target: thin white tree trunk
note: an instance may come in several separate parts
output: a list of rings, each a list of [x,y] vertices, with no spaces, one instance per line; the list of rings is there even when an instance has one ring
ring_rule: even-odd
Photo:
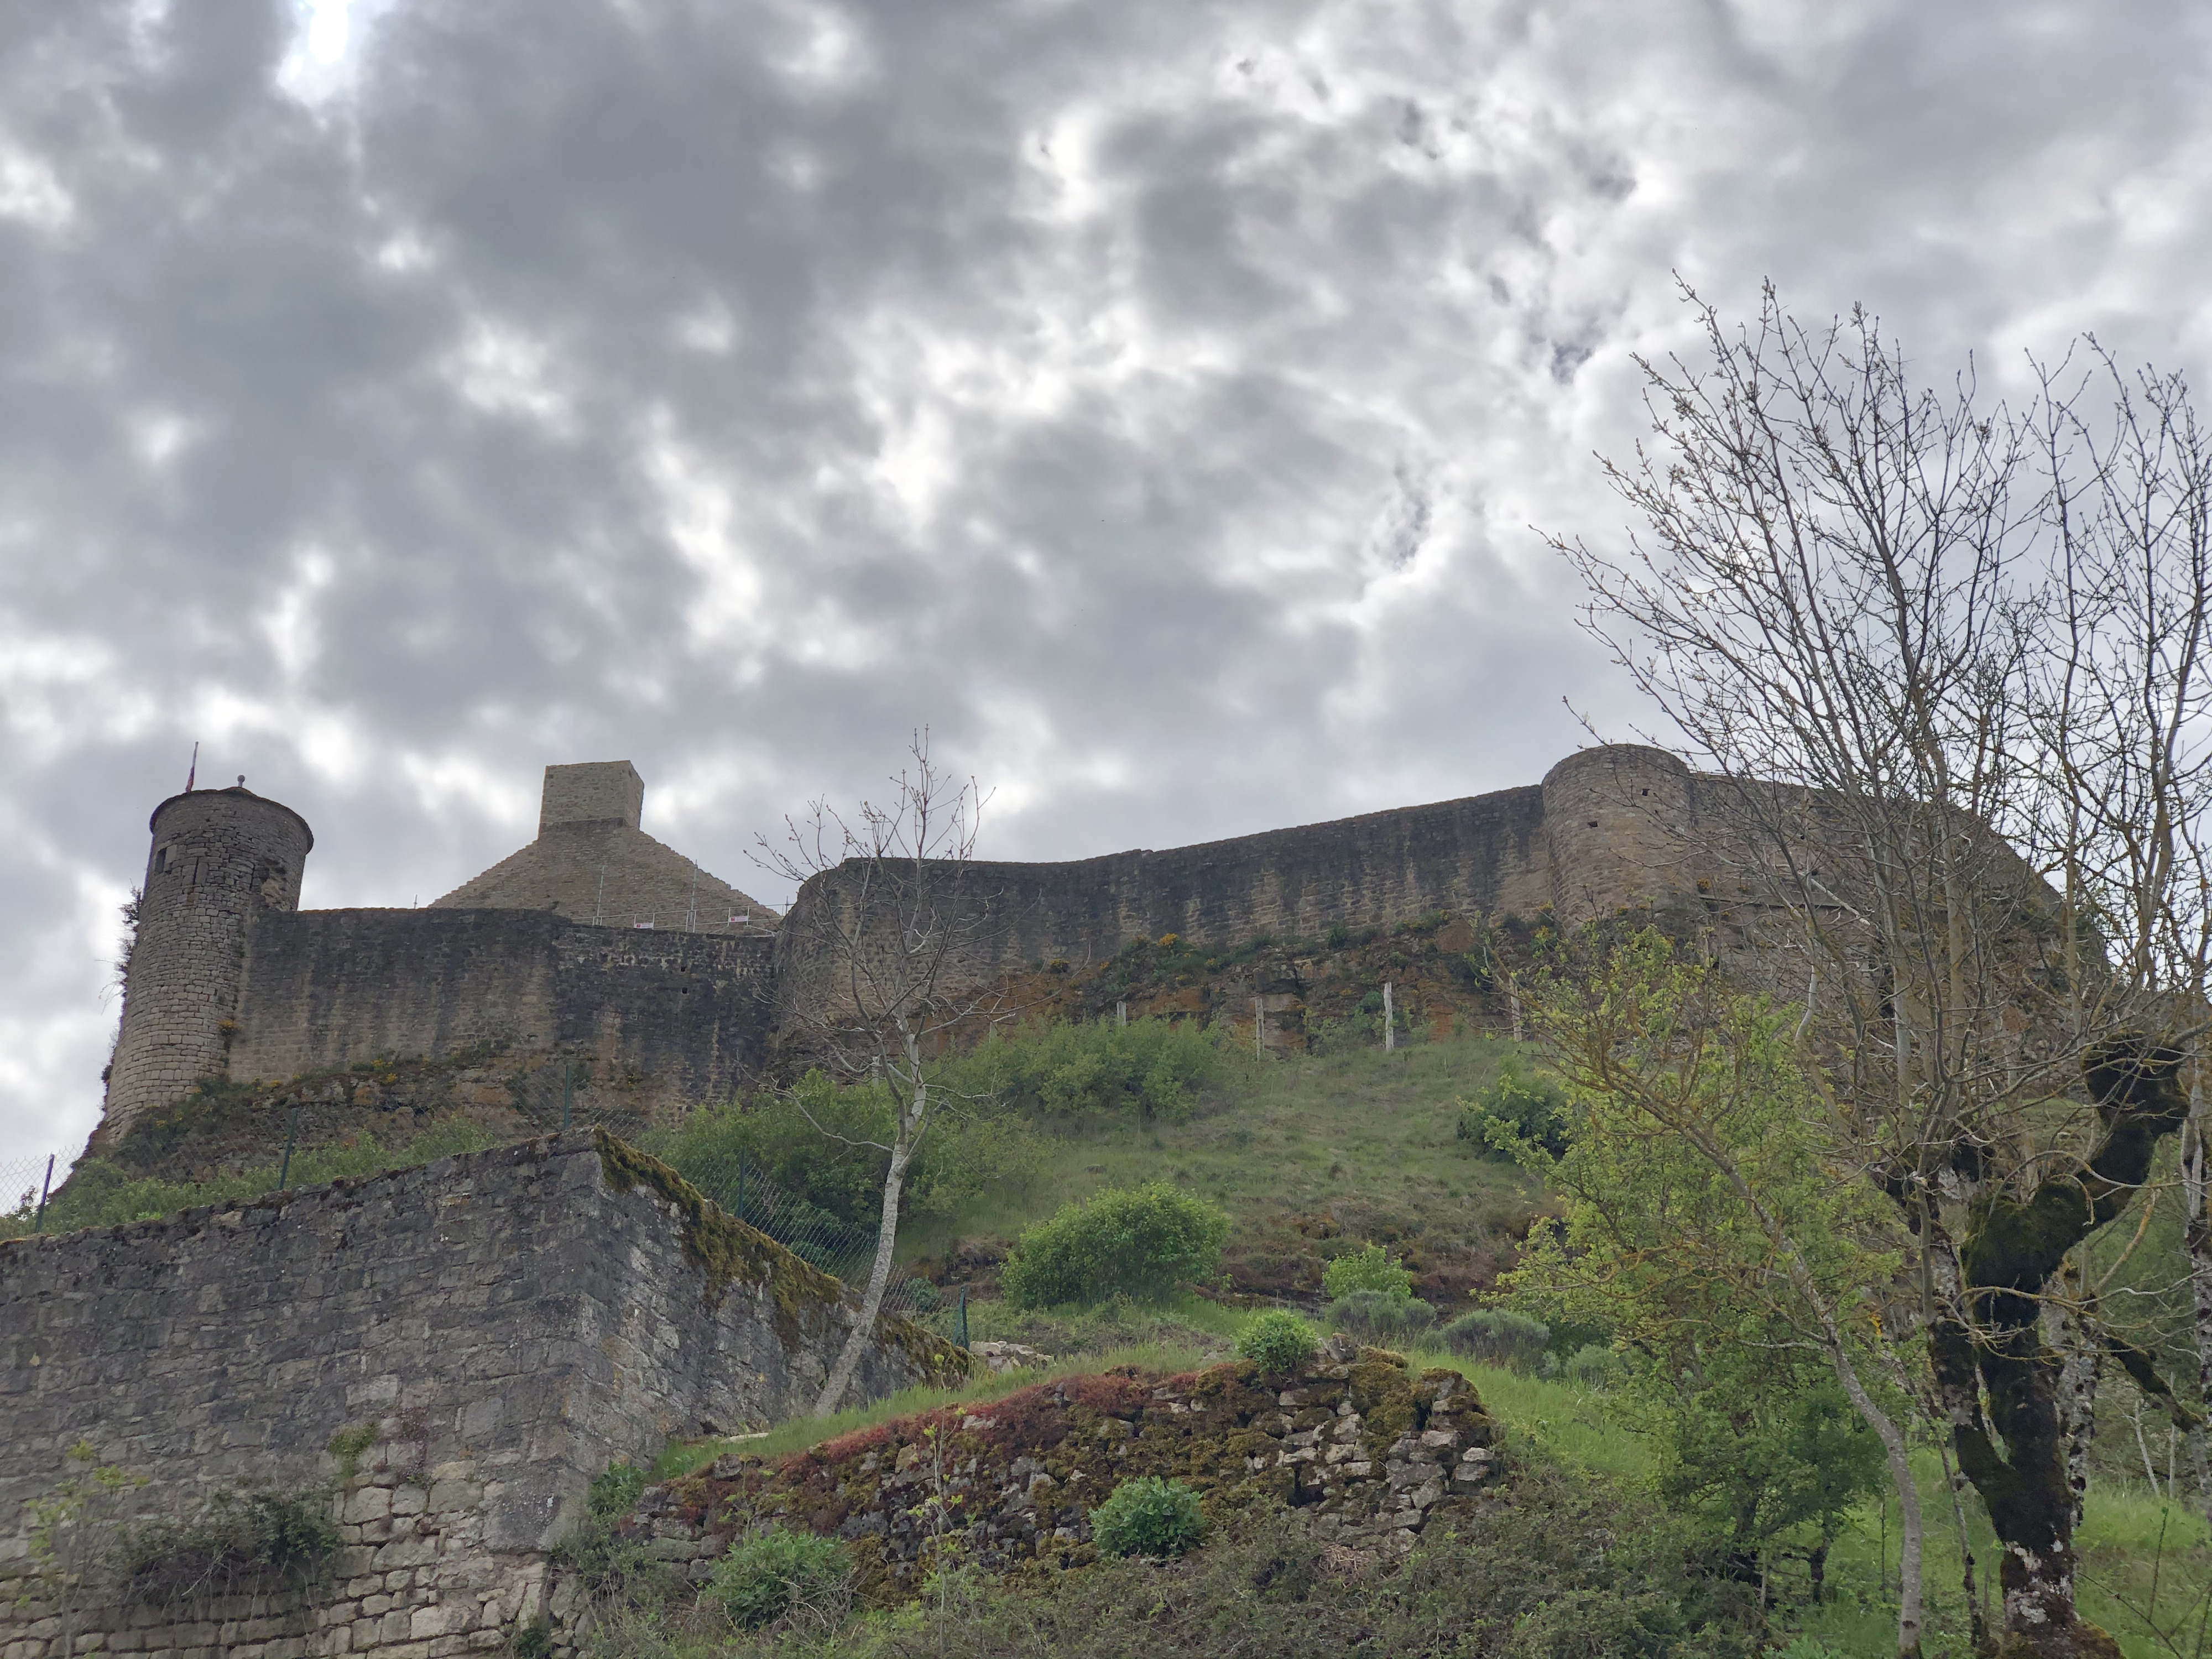
[[[1840,1383],[1856,1409],[1881,1440],[1900,1511],[1899,1607],[1896,1640],[1899,1659],[1912,1659],[1919,1654],[1923,1624],[1923,1567],[1924,1528],[1918,1493],[1910,1465],[1908,1443],[1901,1429],[1879,1406],[1865,1389],[1826,1310],[1816,1302],[1815,1306],[1826,1333],[1828,1353]]]
[[[872,1338],[891,1271],[904,1175],[913,1151],[910,1138],[902,1132],[894,1144],[884,1189],[877,1248],[861,1308],[842,1352],[815,1405],[814,1416],[828,1416],[837,1409],[849,1387],[861,1355]]]

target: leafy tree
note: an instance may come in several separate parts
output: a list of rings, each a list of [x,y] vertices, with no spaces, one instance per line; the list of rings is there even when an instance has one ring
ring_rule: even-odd
[[[1629,1408],[1662,1447],[1674,1492],[1723,1528],[1738,1556],[1750,1559],[1784,1531],[1809,1521],[1826,1537],[1884,1460],[1902,1504],[1917,1505],[1895,1392],[1884,1383],[1880,1296],[1898,1267],[1899,1230],[1889,1208],[1869,1186],[1835,1178],[1820,1098],[1795,1063],[1784,1013],[1733,992],[1711,964],[1680,959],[1671,939],[1647,929],[1576,973],[1531,983],[1527,1005],[1575,1102],[1565,1150],[1555,1156],[1531,1139],[1514,1149],[1565,1198],[1565,1218],[1533,1230],[1518,1269],[1503,1280],[1517,1304],[1555,1322],[1611,1323],[1618,1346],[1641,1358],[1627,1378]],[[1821,1424],[1842,1401],[1868,1430],[1861,1442],[1832,1443]]]

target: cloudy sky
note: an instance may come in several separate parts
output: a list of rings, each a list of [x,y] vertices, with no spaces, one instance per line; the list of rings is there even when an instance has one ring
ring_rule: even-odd
[[[1635,441],[1634,354],[1691,344],[1670,272],[1740,312],[1770,277],[1803,315],[1868,303],[1939,379],[1972,352],[1995,374],[2090,327],[2128,356],[2197,370],[2211,348],[2212,12],[2176,3],[1784,4],[1770,0],[5,0],[0,6],[0,1161],[81,1145],[113,1027],[117,908],[144,866],[146,812],[181,786],[195,739],[204,780],[245,775],[314,825],[307,904],[405,904],[440,894],[529,838],[546,762],[629,757],[648,780],[647,827],[743,888],[783,898],[745,860],[755,833],[821,793],[849,800],[880,780],[917,724],[995,792],[984,850],[1043,858],[1163,846],[1529,781],[1583,738],[1565,699],[1620,732],[1640,714],[1573,626],[1574,594],[1529,526],[1609,535],[1620,523],[1590,457]]]

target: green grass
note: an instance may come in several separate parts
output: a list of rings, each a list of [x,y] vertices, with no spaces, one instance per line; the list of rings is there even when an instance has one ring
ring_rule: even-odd
[[[1408,1352],[1409,1362],[1417,1368],[1442,1367],[1457,1370],[1470,1380],[1487,1411],[1513,1443],[1533,1447],[1562,1464],[1612,1476],[1638,1480],[1648,1477],[1652,1465],[1644,1443],[1607,1416],[1602,1397],[1577,1385],[1527,1376],[1500,1367],[1479,1364],[1440,1350],[1419,1347]]]
[[[2187,1500],[2152,1497],[2145,1486],[2100,1482],[2091,1486],[2077,1542],[2082,1561],[2078,1602],[2084,1615],[2113,1634],[2130,1659],[2195,1659],[2212,1583],[2212,1530]],[[1535,1448],[1563,1463],[1634,1482],[1649,1475],[1651,1460],[1642,1441],[1607,1414],[1602,1395],[1430,1351],[1408,1355],[1416,1365],[1446,1365],[1468,1376],[1504,1433],[1505,1444]],[[1852,1514],[1829,1559],[1826,1578],[1836,1599],[1818,1609],[1786,1604],[1778,1608],[1778,1622],[1787,1631],[1811,1635],[1842,1654],[1882,1659],[1893,1652],[1899,1542],[1894,1498],[1887,1492]],[[1937,1458],[1924,1453],[1915,1461],[1925,1534],[1923,1592],[1929,1607],[1929,1654],[1966,1656],[1969,1624],[1963,1593],[1956,1521]],[[1978,1500],[1966,1502],[1969,1541],[1994,1620],[1996,1611],[1995,1541]],[[1784,1589],[1802,1600],[1802,1568]]]
[[[113,1164],[89,1159],[81,1162],[45,1212],[42,1231],[50,1234],[155,1218],[198,1206],[248,1201],[277,1190],[280,1172],[291,1189],[426,1163],[440,1158],[478,1151],[494,1143],[492,1136],[474,1121],[456,1117],[438,1121],[396,1150],[385,1147],[368,1133],[338,1145],[301,1148],[295,1152],[286,1170],[281,1161],[194,1183],[131,1176]],[[0,1217],[0,1238],[27,1236],[33,1231],[33,1214],[19,1211]]]
[[[1486,1277],[1545,1202],[1536,1183],[1509,1163],[1474,1156],[1455,1135],[1460,1100],[1492,1081],[1512,1044],[1468,1037],[1373,1052],[1239,1062],[1200,1114],[1182,1123],[1123,1123],[1053,1134],[1042,1164],[1025,1182],[988,1194],[950,1216],[915,1219],[902,1231],[901,1253],[910,1261],[940,1256],[960,1237],[1012,1237],[1064,1205],[1107,1188],[1164,1178],[1224,1206],[1233,1219],[1227,1259],[1241,1288],[1276,1294],[1317,1296],[1321,1262],[1350,1241],[1379,1238],[1409,1251],[1418,1264],[1433,1258],[1458,1311],[1468,1284]]]

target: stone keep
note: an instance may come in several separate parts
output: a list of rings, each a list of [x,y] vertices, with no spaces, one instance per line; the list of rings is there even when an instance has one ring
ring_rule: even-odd
[[[182,1097],[204,1078],[223,1075],[253,923],[264,913],[290,914],[299,903],[305,860],[314,841],[307,822],[291,810],[240,787],[173,796],[155,808],[149,822],[152,842],[127,970],[121,1027],[108,1078],[106,1121],[120,1130],[143,1110]]]

